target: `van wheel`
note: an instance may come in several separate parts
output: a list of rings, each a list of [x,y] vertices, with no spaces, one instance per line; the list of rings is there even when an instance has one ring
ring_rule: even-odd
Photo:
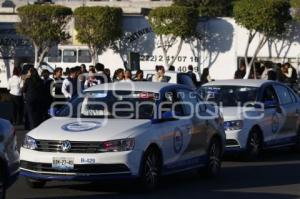
[[[141,176],[142,188],[146,191],[150,191],[154,190],[158,186],[160,178],[161,166],[161,159],[159,155],[159,152],[154,148],[149,148],[145,153],[141,166]]]
[[[4,173],[5,174],[4,170],[1,165],[0,163],[0,172],[1,170],[0,175],[0,199],[4,199],[6,194],[6,190],[5,179]]]
[[[213,138],[208,149],[207,153],[208,157],[208,161],[206,166],[202,170],[201,168],[200,173],[207,177],[216,177],[220,175],[221,169],[222,159],[221,161],[222,155],[222,148],[221,144],[219,140],[215,138]]]
[[[32,188],[43,188],[45,186],[46,182],[46,181],[37,180],[31,179],[27,178],[29,179],[26,179],[28,185]]]
[[[251,159],[252,160],[258,159],[262,151],[262,142],[263,142],[261,134],[257,131],[252,131],[249,136],[247,147],[247,158]]]

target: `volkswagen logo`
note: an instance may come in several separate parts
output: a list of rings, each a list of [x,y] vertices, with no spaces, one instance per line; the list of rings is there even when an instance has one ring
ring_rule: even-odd
[[[71,149],[71,145],[70,141],[66,140],[67,141],[63,141],[61,147],[62,151],[65,152],[69,152]]]

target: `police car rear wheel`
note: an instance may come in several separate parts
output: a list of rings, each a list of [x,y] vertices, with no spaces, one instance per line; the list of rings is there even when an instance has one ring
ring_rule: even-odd
[[[148,191],[150,191],[154,189],[158,186],[160,175],[160,167],[161,163],[160,162],[159,153],[155,150],[153,148],[146,151],[143,161],[142,166],[142,170],[141,177],[143,188]]]
[[[28,185],[32,188],[43,188],[45,186],[46,182],[47,181],[36,180],[32,179],[28,179],[26,180]]]
[[[204,176],[209,177],[215,177],[219,175],[221,170],[221,159],[222,153],[221,144],[218,139],[215,139],[215,137],[212,141],[208,150],[208,162],[204,170],[200,170],[200,172],[203,171]]]
[[[248,158],[255,159],[257,159],[259,156],[261,152],[262,148],[262,139],[260,133],[254,131],[252,131],[249,137],[247,151]]]

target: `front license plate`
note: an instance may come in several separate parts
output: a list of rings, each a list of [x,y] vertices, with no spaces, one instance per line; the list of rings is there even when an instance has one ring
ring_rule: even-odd
[[[74,169],[74,158],[70,158],[58,157],[53,157],[52,168],[60,171],[68,171]]]

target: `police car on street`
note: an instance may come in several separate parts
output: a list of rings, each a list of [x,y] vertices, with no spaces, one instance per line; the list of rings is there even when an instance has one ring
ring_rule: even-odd
[[[220,114],[213,115],[208,105],[203,103],[196,92],[183,85],[164,83],[142,82],[123,82],[98,85],[90,88],[85,91],[83,96],[74,99],[70,105],[61,109],[56,117],[51,118],[27,134],[21,149],[21,175],[26,177],[31,187],[43,187],[47,181],[56,180],[85,180],[89,181],[107,179],[139,179],[146,189],[152,189],[157,186],[160,176],[187,170],[200,168],[210,176],[215,176],[219,173],[221,165],[221,159],[225,145],[225,133],[223,127],[223,119]]]
[[[248,153],[249,157],[256,158],[263,149],[287,146],[291,146],[300,152],[300,102],[299,98],[292,89],[278,82],[265,80],[220,80],[205,84],[199,91],[202,98],[219,106],[224,118],[224,127],[226,134],[226,151],[231,152],[239,152],[243,151]]]

